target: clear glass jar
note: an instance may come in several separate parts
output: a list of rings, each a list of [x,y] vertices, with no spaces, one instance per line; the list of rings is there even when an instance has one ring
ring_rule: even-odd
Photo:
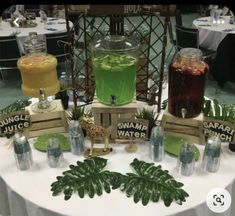
[[[164,158],[164,152],[165,154],[164,147],[164,133],[163,129],[160,125],[156,125],[158,126],[153,127],[151,131],[150,141],[149,148],[149,154],[150,158],[154,161],[158,161],[159,162],[163,160]]]
[[[208,64],[203,61],[202,57],[202,53],[200,49],[192,48],[184,48],[179,51],[177,56],[169,66],[169,75],[168,80],[169,84],[168,95],[168,111],[173,115],[177,117],[186,118],[192,118],[198,116],[201,112],[203,104],[206,73],[209,69]]]
[[[138,62],[138,56],[139,44],[135,41],[125,36],[117,35],[112,35],[97,39],[91,42],[92,59],[92,63],[93,71],[95,79],[96,87],[96,94],[99,101],[107,105],[113,105],[117,106],[126,104],[132,101],[134,96],[136,84],[136,77]]]
[[[19,69],[21,73],[22,83],[21,87],[23,92],[26,96],[39,98],[40,97],[40,93],[39,89],[42,88],[46,91],[45,92],[46,97],[49,96],[53,95],[59,91],[60,87],[60,83],[57,76],[57,69],[56,71],[57,63],[57,59],[53,55],[41,52],[37,53],[33,53],[22,56],[19,60],[18,58],[17,66]]]
[[[221,141],[219,137],[217,136],[213,136],[209,137],[206,143],[206,145],[204,149],[202,164],[203,169],[206,171],[210,172],[214,172],[218,171],[220,165],[221,145]]]

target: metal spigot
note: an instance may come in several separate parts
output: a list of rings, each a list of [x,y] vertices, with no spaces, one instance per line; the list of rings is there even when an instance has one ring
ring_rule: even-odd
[[[111,95],[111,105],[114,106],[116,105],[116,96],[115,95]]]
[[[50,104],[48,100],[47,99],[45,92],[45,89],[44,88],[40,88],[39,91],[39,96],[40,94],[39,99],[38,108],[41,109],[45,109],[49,108]]]
[[[185,117],[187,113],[187,109],[185,108],[181,108],[181,112],[182,118],[186,118]]]

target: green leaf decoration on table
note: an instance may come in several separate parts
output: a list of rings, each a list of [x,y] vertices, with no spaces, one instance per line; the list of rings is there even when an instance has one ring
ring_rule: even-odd
[[[54,133],[56,134],[48,134],[40,135],[36,140],[34,144],[35,149],[39,150],[40,151],[47,151],[47,144],[49,139],[54,138],[58,140],[60,144],[61,149],[64,151],[69,151],[71,146],[68,138],[66,137],[62,134]]]
[[[183,138],[172,136],[166,136],[164,142],[165,151],[170,154],[174,156],[178,156],[180,152],[181,145],[185,143],[186,142],[188,142],[188,140]],[[199,159],[200,153],[199,149],[198,149],[195,144],[194,146],[195,152],[195,160],[197,161]]]
[[[136,173],[127,173],[127,176],[123,179],[124,181],[121,186],[120,189],[126,193],[127,197],[133,196],[134,203],[138,203],[140,200],[144,206],[148,204],[150,200],[151,202],[158,202],[161,198],[164,202],[165,206],[170,206],[173,201],[176,201],[178,204],[183,205],[181,204],[187,200],[184,199],[190,195],[182,189],[180,188],[184,185],[182,183],[178,182],[170,175],[169,175],[167,170],[162,170],[160,165],[156,166],[152,163],[148,163],[139,160],[135,158],[131,164]]]
[[[203,109],[204,116],[224,121],[227,121],[234,124],[235,122],[235,105],[231,104],[221,104],[217,99],[209,100],[205,99]]]
[[[19,99],[15,101],[11,104],[4,108],[0,110],[0,116],[3,115],[10,114],[8,113],[16,112],[20,110],[23,110],[26,106],[30,105],[30,103],[32,102],[28,101],[28,99]]]
[[[123,175],[119,174],[121,173],[106,171],[108,170],[103,170],[107,164],[107,159],[102,158],[98,157],[95,157],[90,159],[85,159],[84,162],[77,161],[77,165],[70,165],[70,170],[63,172],[63,176],[58,176],[56,181],[51,184],[52,195],[55,196],[61,193],[64,193],[64,199],[67,200],[71,198],[72,194],[77,192],[80,198],[83,198],[87,193],[90,198],[92,198],[96,195],[101,196],[103,192],[110,193],[111,189],[115,189],[119,188],[119,187],[122,182]]]

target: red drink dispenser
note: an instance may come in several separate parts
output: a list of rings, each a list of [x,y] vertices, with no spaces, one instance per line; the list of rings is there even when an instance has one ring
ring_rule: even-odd
[[[168,101],[168,111],[173,115],[177,117],[186,118],[192,118],[198,116],[201,112],[203,105],[204,97],[204,93],[206,73],[209,69],[208,64],[204,62],[202,58],[202,54],[201,50],[194,48],[183,48],[178,52],[177,56],[174,60],[169,66],[169,78]]]

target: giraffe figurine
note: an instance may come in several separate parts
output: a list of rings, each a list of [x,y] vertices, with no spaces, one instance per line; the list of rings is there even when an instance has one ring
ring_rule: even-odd
[[[104,127],[97,125],[96,125],[92,122],[91,118],[90,118],[83,116],[79,119],[82,128],[87,131],[87,136],[90,138],[91,142],[91,147],[89,151],[88,157],[92,157],[93,155],[93,151],[96,137],[97,138],[102,138],[104,142],[103,154],[104,153],[106,153],[112,151],[112,148],[110,148],[109,141],[109,130],[112,128],[106,129]]]

